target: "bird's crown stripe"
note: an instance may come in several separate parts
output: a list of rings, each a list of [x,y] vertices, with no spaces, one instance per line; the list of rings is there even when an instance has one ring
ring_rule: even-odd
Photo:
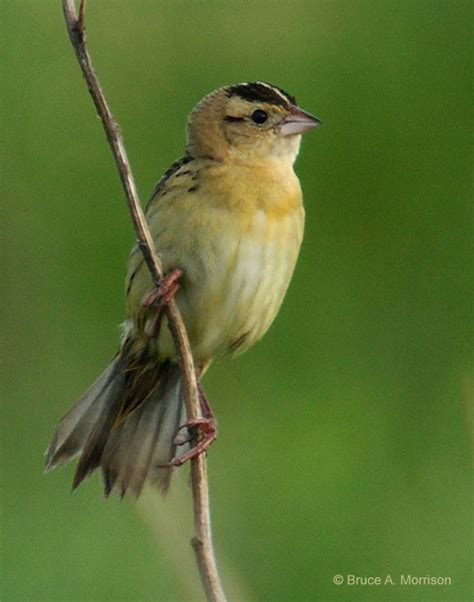
[[[296,99],[282,89],[265,82],[248,82],[230,86],[227,89],[227,93],[229,97],[234,96],[238,96],[250,102],[265,102],[281,106],[288,108],[290,104],[296,104]]]

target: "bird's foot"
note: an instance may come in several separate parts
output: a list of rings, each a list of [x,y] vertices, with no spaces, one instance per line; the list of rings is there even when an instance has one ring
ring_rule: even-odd
[[[217,426],[216,421],[205,395],[199,382],[197,384],[200,405],[203,417],[189,419],[180,427],[179,431],[185,428],[188,435],[184,435],[179,432],[175,438],[174,443],[179,446],[192,441],[196,435],[196,430],[199,430],[197,443],[187,452],[181,456],[174,457],[168,464],[169,467],[177,467],[206,451],[212,443],[217,437]]]
[[[149,308],[157,304],[156,312],[154,316],[147,325],[145,331],[150,338],[156,338],[160,330],[164,307],[168,304],[175,295],[179,288],[179,280],[183,273],[181,269],[175,268],[160,280],[159,285],[154,289],[145,295],[142,299],[142,307]]]
[[[217,427],[214,417],[207,418],[201,417],[203,418],[193,418],[186,421],[179,429],[187,428],[189,430],[198,430],[198,441],[190,450],[181,456],[174,457],[167,465],[169,467],[177,467],[205,452],[216,438],[217,436]],[[187,442],[189,438],[184,439],[178,434],[175,440],[176,445],[181,445]]]
[[[179,280],[183,273],[181,269],[175,268],[161,279],[157,287],[145,295],[142,299],[142,306],[147,308],[153,306],[158,301],[160,302],[160,306],[169,303],[176,293],[179,288]]]

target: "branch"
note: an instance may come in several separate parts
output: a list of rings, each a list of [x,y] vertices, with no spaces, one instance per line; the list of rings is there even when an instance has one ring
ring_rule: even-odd
[[[158,286],[163,275],[163,268],[145,219],[120,131],[110,110],[86,49],[86,42],[84,26],[85,8],[85,0],[80,0],[79,17],[76,12],[74,0],[62,0],[65,19],[70,39],[90,93],[103,126],[115,160],[125,194],[126,200],[137,238],[137,242],[146,262],[155,286]],[[208,602],[225,602],[225,597],[220,581],[213,550],[210,521],[207,464],[205,453],[191,459],[191,484],[193,500],[194,530],[191,542],[194,549],[202,582]],[[177,349],[181,374],[184,386],[185,401],[188,419],[201,416],[197,385],[197,380],[190,345],[182,318],[175,301],[171,300],[166,307],[166,312],[170,329]]]

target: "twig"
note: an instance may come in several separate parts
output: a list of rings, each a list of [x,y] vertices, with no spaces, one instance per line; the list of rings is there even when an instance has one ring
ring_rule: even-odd
[[[84,23],[85,0],[80,0],[79,17],[76,12],[74,0],[62,0],[64,14],[70,39],[112,151],[124,190],[127,203],[137,238],[138,245],[143,255],[155,285],[158,286],[163,274],[163,268],[145,219],[120,131],[109,108],[94,70],[86,46]],[[191,542],[194,549],[202,582],[208,602],[225,602],[225,597],[220,581],[212,544],[210,521],[207,464],[205,455],[201,454],[191,460],[191,484],[193,500],[194,530]],[[201,415],[194,364],[188,339],[183,321],[175,301],[171,300],[166,307],[166,312],[170,329],[177,349],[181,374],[184,386],[185,400],[188,418],[193,418]]]

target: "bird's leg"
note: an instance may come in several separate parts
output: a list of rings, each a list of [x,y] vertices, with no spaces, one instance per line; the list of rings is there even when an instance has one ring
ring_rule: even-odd
[[[179,288],[179,279],[183,273],[181,269],[175,268],[161,279],[157,287],[145,295],[142,299],[142,307],[149,308],[159,302],[155,314],[153,318],[146,327],[146,334],[151,338],[156,338],[160,330],[164,306],[169,303],[176,293]]]
[[[212,443],[217,438],[217,428],[216,421],[205,395],[199,382],[198,383],[198,393],[202,416],[188,419],[179,429],[187,428],[189,430],[198,430],[198,438],[196,444],[187,452],[181,456],[174,457],[168,464],[169,467],[177,467],[206,451]],[[187,441],[181,439],[178,435],[175,439],[175,443],[181,445]]]
[[[199,381],[197,383],[198,394],[201,410],[204,418],[211,419],[215,422],[215,418]]]

